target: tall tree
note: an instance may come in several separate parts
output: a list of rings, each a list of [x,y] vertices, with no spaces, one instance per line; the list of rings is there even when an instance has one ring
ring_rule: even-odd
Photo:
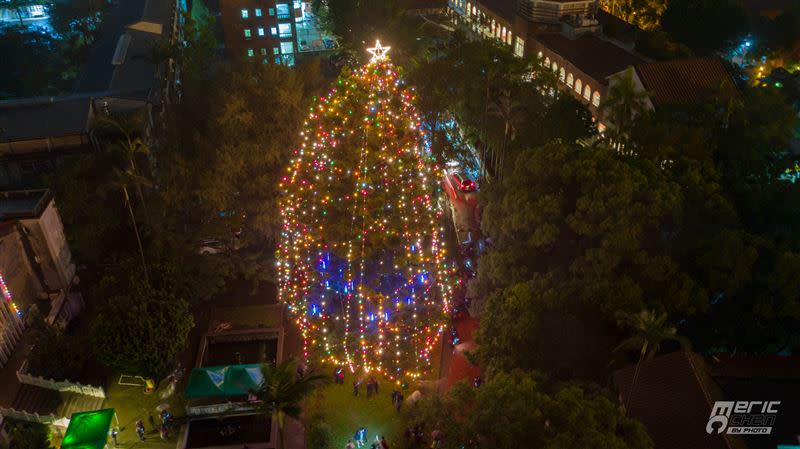
[[[618,143],[624,144],[630,132],[635,118],[643,114],[646,110],[646,101],[648,92],[638,89],[633,78],[633,69],[627,69],[620,75],[613,78],[607,93],[602,102],[599,109],[601,117],[609,123],[608,135]]]
[[[296,362],[292,360],[285,360],[277,365],[269,364],[263,364],[261,368],[263,380],[259,389],[256,393],[258,397],[264,403],[264,411],[269,415],[275,415],[278,426],[278,449],[283,449],[285,445],[284,436],[286,418],[300,419],[303,401],[328,379],[325,375],[312,373],[299,376],[294,369]]]
[[[121,266],[128,268],[117,273],[110,273],[99,283],[108,295],[107,301],[100,305],[97,315],[92,319],[90,333],[93,346],[99,360],[116,371],[159,378],[167,374],[175,362],[174,358],[186,343],[186,338],[193,325],[193,320],[188,310],[188,302],[176,295],[176,289],[170,285],[174,280],[157,272],[151,284],[143,282],[143,272],[128,262]]]
[[[518,448],[523,441],[524,446],[551,449],[570,447],[604,447],[621,449],[630,448],[644,449],[652,448],[652,442],[641,424],[624,416],[609,395],[598,388],[579,384],[547,385],[537,373],[515,371],[511,373],[499,373],[488,378],[480,388],[474,388],[463,383],[458,384],[443,396],[434,395],[427,396],[406,411],[404,416],[409,426],[420,425],[426,433],[436,430],[442,435],[440,449],[474,449],[488,447],[500,449]]]

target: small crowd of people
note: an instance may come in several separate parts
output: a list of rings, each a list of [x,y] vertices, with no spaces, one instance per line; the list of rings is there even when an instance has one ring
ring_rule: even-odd
[[[405,437],[409,447],[417,448],[428,447],[432,449],[436,449],[441,447],[443,441],[444,435],[440,430],[435,429],[431,432],[430,437],[431,445],[426,446],[427,441],[421,424],[417,424],[408,428],[405,433]]]
[[[152,431],[159,431],[161,439],[165,441],[169,438],[170,429],[174,426],[173,417],[172,413],[167,409],[163,409],[160,414],[160,427],[157,423],[152,413],[148,413],[148,420]],[[145,427],[142,420],[138,419],[135,424],[136,433],[140,441],[145,441]],[[112,431],[112,436],[116,446],[116,436]]]
[[[366,397],[370,398],[373,394],[377,396],[379,387],[378,381],[372,376],[370,376],[365,383],[366,391]],[[359,378],[353,381],[353,395],[358,397],[362,382]]]
[[[360,427],[355,433],[353,439],[349,439],[344,449],[353,449],[367,447],[367,429],[364,427]],[[369,449],[389,449],[389,445],[384,436],[376,436],[374,442],[369,447]]]

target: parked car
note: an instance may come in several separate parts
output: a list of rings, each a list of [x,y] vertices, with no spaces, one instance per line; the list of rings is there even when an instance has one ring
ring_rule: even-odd
[[[458,172],[454,172],[451,176],[455,187],[459,189],[462,192],[474,192],[476,189],[476,185],[474,181],[468,178],[462,174]]]

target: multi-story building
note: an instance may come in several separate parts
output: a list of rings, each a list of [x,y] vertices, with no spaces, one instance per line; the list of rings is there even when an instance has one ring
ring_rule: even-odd
[[[0,296],[3,300],[0,309],[0,366],[6,361],[18,338],[21,324],[18,320],[35,304],[51,324],[64,325],[79,312],[83,305],[80,295],[71,291],[75,278],[75,267],[64,233],[63,226],[51,194],[46,190],[0,192]]]
[[[597,11],[597,0],[448,0],[448,12],[454,22],[465,26],[477,34],[487,38],[494,38],[511,46],[517,57],[531,53],[526,50],[526,41],[531,33],[559,30],[560,22],[565,18],[591,16]]]
[[[249,59],[269,63],[283,64],[292,66],[300,54],[330,50],[336,47],[335,41],[321,31],[317,19],[313,13],[310,2],[286,0],[220,0],[221,18],[227,55],[230,59],[237,60]]]

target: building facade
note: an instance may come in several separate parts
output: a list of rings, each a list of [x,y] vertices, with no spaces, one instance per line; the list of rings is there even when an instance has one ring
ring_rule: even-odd
[[[332,50],[337,47],[335,40],[323,32],[315,15],[310,1],[276,0],[220,0],[220,10],[224,41],[228,58],[234,60],[249,60],[293,66],[300,55],[307,53],[317,53]]]
[[[484,38],[493,38],[510,46],[517,56],[534,54],[525,47],[528,36],[534,33],[559,30],[563,19],[571,17],[589,17],[594,15],[597,10],[597,0],[592,0],[448,0],[448,14],[455,23]]]
[[[3,355],[12,350],[21,330],[19,320],[35,305],[52,325],[64,326],[82,309],[83,301],[79,294],[72,291],[76,270],[59,215],[51,194],[46,190],[0,192],[0,291],[3,299],[0,314],[0,364],[5,362]]]

